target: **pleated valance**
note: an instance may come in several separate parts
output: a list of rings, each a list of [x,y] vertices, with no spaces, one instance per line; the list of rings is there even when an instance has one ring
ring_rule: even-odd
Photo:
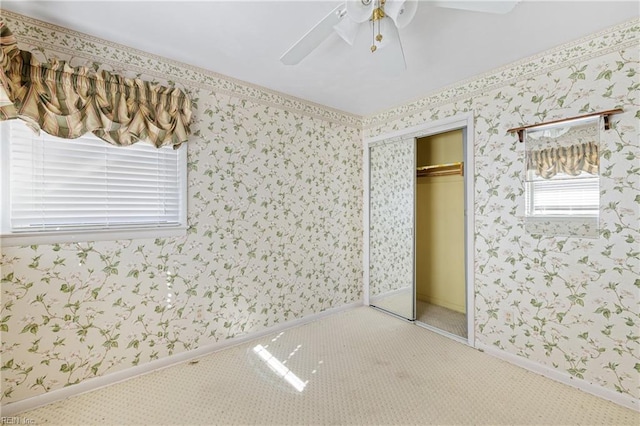
[[[560,172],[571,176],[576,176],[583,172],[591,174],[598,174],[599,166],[599,159],[598,144],[594,142],[586,142],[564,147],[556,147],[539,150],[531,150],[527,156],[527,171],[532,171],[537,175],[545,179],[550,179]]]
[[[36,131],[43,130],[52,135],[65,138],[77,138],[89,132],[113,145],[130,145],[141,140],[149,141],[158,147],[168,145],[178,146],[188,140],[192,112],[190,99],[182,90],[140,80],[127,78],[103,70],[98,72],[86,67],[73,67],[65,61],[57,60],[41,63],[29,52],[18,49],[16,40],[4,22],[0,20],[0,120],[20,118]],[[1,103],[3,88],[9,102]]]
[[[13,35],[5,25],[3,21],[0,21],[0,107],[13,104],[12,103],[9,97],[9,83],[7,77],[7,71],[10,67],[10,64],[12,60],[19,52],[16,40]]]

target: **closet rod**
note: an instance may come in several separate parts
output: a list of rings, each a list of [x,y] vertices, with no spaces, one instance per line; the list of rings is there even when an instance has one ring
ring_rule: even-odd
[[[459,175],[464,175],[464,162],[457,162],[455,163],[451,163],[435,165],[418,167],[417,170],[417,177],[432,177],[436,176]]]

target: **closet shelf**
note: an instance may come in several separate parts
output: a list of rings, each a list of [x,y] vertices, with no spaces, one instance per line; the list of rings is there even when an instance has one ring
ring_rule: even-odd
[[[438,176],[459,175],[464,176],[464,162],[457,162],[455,163],[451,163],[435,165],[419,167],[417,169],[417,177],[434,177]]]

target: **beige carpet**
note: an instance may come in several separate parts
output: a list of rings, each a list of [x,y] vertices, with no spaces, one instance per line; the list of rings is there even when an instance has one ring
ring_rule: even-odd
[[[466,315],[446,308],[441,306],[431,304],[420,300],[416,300],[416,313],[415,320],[419,322],[439,329],[466,339],[468,335]],[[380,296],[371,299],[370,303],[374,306],[408,319],[413,316],[413,294],[411,289],[401,290],[388,295]]]
[[[466,339],[468,335],[467,332],[467,320],[465,314],[451,310],[447,308],[418,300],[416,303],[416,321],[423,323]]]
[[[411,288],[407,288],[399,290],[380,296],[373,297],[369,300],[371,305],[384,310],[395,314],[406,319],[413,319],[414,315],[413,308],[413,303],[414,296]]]
[[[185,363],[25,413],[19,415],[38,424],[340,424],[387,425],[412,424],[639,424],[640,414],[511,365],[450,339],[368,307],[362,307],[218,352],[202,358],[195,364]],[[272,369],[262,359],[271,359]],[[300,393],[294,386],[304,387]]]

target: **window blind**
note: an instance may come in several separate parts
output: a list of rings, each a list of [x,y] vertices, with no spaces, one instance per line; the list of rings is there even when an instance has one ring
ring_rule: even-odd
[[[597,216],[599,212],[599,176],[590,176],[580,178],[570,177],[558,179],[536,179],[527,182],[527,212],[529,216],[547,216],[590,215]]]
[[[182,177],[178,152],[171,147],[158,148],[142,142],[126,147],[110,145],[90,134],[85,135],[77,139],[65,139],[54,137],[43,132],[38,136],[19,120],[11,120],[10,125],[10,226],[12,232],[53,231],[67,229],[113,229],[170,226],[179,225],[181,220],[181,199]]]

